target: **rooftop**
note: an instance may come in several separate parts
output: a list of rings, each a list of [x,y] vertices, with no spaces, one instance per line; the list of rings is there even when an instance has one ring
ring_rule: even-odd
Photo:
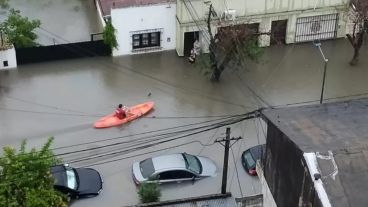
[[[173,3],[176,1],[174,0],[98,0],[98,2],[101,8],[103,16],[106,16],[111,14],[111,9],[117,8],[116,9],[120,8],[135,7],[152,5],[168,3],[168,4]]]
[[[323,184],[332,205],[337,207],[350,206],[365,206],[368,202],[368,170],[368,98],[355,100],[317,105],[272,109],[267,109],[261,112],[271,122],[303,151],[307,153],[309,152],[316,153],[318,167],[321,173]]]

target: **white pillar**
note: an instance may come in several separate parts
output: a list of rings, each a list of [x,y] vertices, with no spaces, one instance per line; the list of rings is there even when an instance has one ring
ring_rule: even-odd
[[[268,18],[262,18],[260,23],[259,30],[260,33],[270,33],[271,31],[271,18],[267,17]],[[259,40],[259,42],[261,47],[265,47],[270,46],[270,39],[271,41],[270,35],[260,35]]]

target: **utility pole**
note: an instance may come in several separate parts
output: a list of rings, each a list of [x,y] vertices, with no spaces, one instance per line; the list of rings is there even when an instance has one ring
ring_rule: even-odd
[[[229,150],[232,145],[230,145],[230,141],[234,140],[237,141],[240,139],[242,139],[241,137],[235,138],[230,138],[230,127],[226,128],[226,135],[225,139],[219,140],[214,141],[217,142],[224,146],[225,148],[224,159],[223,170],[222,181],[221,194],[226,194],[227,180],[228,164]],[[225,142],[225,145],[222,144],[222,142]]]
[[[319,50],[324,62],[324,69],[322,83],[321,93],[320,100],[320,104],[324,103],[323,102],[324,91],[325,85],[326,73],[328,64],[328,60],[325,56],[323,51],[321,47],[321,42],[319,41],[314,41],[313,44],[317,47],[318,47]]]

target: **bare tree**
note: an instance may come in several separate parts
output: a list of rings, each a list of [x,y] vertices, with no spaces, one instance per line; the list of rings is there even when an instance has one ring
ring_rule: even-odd
[[[222,27],[219,27],[218,32],[214,35],[211,29],[211,23],[212,17],[215,13],[211,4],[209,7],[209,12],[207,18],[207,24],[208,32],[210,37],[209,50],[209,56],[211,76],[211,80],[215,81],[219,81],[222,73],[227,67],[231,61],[242,61],[242,59],[247,58],[255,60],[262,54],[261,49],[258,44],[258,37],[261,35],[269,35],[269,33],[259,33],[257,28],[252,28],[251,24],[231,25],[226,25]]]
[[[350,0],[350,9],[349,16],[353,24],[353,29],[352,34],[346,34],[347,37],[354,49],[354,54],[352,59],[350,62],[351,65],[355,65],[358,63],[359,59],[360,50],[363,44],[364,36],[366,32],[367,34],[368,24],[368,0]]]

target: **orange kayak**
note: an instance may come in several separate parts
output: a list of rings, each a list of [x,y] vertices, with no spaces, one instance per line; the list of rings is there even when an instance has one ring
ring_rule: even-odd
[[[97,121],[94,125],[95,128],[104,128],[121,125],[133,120],[134,120],[149,112],[154,106],[154,102],[148,102],[140,104],[130,107],[129,106],[129,111],[124,119],[119,119],[119,118],[115,116],[115,113],[104,117]]]

